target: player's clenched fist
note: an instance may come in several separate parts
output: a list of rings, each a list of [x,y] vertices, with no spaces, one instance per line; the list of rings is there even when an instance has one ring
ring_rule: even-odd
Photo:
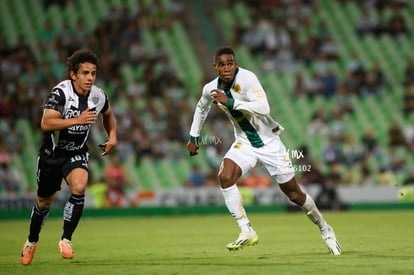
[[[210,92],[210,93],[212,97],[214,103],[220,103],[224,105],[227,105],[228,99],[227,95],[221,91],[217,89],[215,89]]]
[[[198,152],[197,152],[199,148],[199,147],[195,142],[189,141],[186,146],[189,152],[190,156],[193,156],[198,154]]]

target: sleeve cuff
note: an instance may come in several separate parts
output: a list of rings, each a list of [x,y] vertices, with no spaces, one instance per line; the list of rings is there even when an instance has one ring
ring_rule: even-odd
[[[197,146],[198,144],[198,137],[195,137],[190,135],[189,141],[196,144]]]

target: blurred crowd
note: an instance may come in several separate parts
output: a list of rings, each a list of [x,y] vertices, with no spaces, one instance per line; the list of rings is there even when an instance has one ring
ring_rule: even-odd
[[[247,47],[254,58],[258,61],[261,72],[265,74],[287,74],[294,75],[291,94],[293,100],[304,96],[310,103],[317,98],[323,98],[334,104],[316,106],[307,125],[303,125],[311,139],[322,139],[323,143],[320,154],[311,151],[316,149],[303,144],[301,150],[306,151],[305,156],[320,155],[321,159],[301,159],[298,164],[311,165],[312,169],[301,174],[300,180],[302,184],[318,183],[329,186],[344,184],[360,185],[379,184],[392,186],[413,183],[414,170],[409,165],[414,153],[413,133],[414,127],[414,84],[413,80],[414,56],[406,59],[398,87],[404,91],[400,102],[392,103],[399,105],[403,119],[392,121],[388,126],[388,131],[385,138],[379,136],[374,128],[362,129],[360,135],[350,134],[348,124],[349,119],[355,120],[353,98],[361,99],[371,97],[378,101],[384,100],[384,95],[395,91],[377,59],[368,67],[362,61],[360,52],[353,52],[350,58],[346,60],[341,57],[338,42],[334,38],[334,30],[330,28],[324,16],[318,16],[321,2],[308,0],[288,1],[248,1],[249,12],[252,17],[251,24],[241,24],[234,27],[233,43]],[[411,30],[402,13],[409,5],[409,1],[366,0],[368,1],[354,1],[362,16],[353,27],[357,35],[372,35],[376,38],[386,34],[396,39],[402,36],[411,36]],[[350,1],[337,1],[345,10]],[[371,29],[367,28],[368,20],[371,24]],[[241,1],[232,1],[235,5]],[[401,124],[405,120],[409,124]]]
[[[2,179],[14,173],[10,164],[14,154],[22,154],[22,132],[15,129],[18,119],[28,120],[34,133],[39,132],[42,109],[42,101],[55,85],[66,78],[66,58],[75,50],[81,48],[89,48],[96,52],[100,60],[96,84],[104,89],[113,103],[119,131],[119,148],[117,154],[118,159],[121,163],[132,157],[138,161],[146,156],[155,159],[182,155],[182,145],[186,140],[189,121],[193,106],[188,105],[188,93],[182,80],[177,76],[165,50],[160,43],[150,50],[143,45],[142,29],[150,30],[168,29],[173,21],[182,13],[182,7],[173,1],[167,6],[160,1],[152,1],[150,6],[144,5],[142,1],[137,1],[138,8],[135,13],[128,10],[126,5],[113,5],[110,11],[93,32],[88,33],[82,19],[78,20],[75,27],[71,28],[64,21],[60,31],[48,17],[37,35],[38,39],[34,46],[29,44],[21,36],[14,45],[8,43],[3,34],[0,38],[0,79],[2,94],[0,98],[0,162],[5,168],[0,175]],[[11,183],[1,180],[0,190],[6,192],[24,192],[21,185],[15,183],[17,178]],[[134,75],[133,83],[125,83],[121,71],[125,64],[140,71]],[[76,5],[75,1],[47,1],[45,8],[52,4],[67,5]],[[36,56],[33,49],[37,49],[40,56]],[[38,145],[39,140],[34,139],[33,144]],[[92,157],[94,159],[94,148],[92,148]]]
[[[382,35],[390,35],[397,38],[400,35],[405,35],[410,33],[407,22],[401,12],[401,10],[408,7],[409,2],[405,0],[390,1],[388,0],[377,0],[373,1],[353,1],[358,4],[362,10],[362,14],[359,18],[355,28],[357,35],[361,36],[363,35],[372,34],[378,37]]]
[[[188,137],[188,128],[191,122],[195,99],[189,100],[191,96],[185,79],[180,78],[164,46],[158,42],[154,48],[148,49],[143,41],[143,31],[168,30],[175,20],[185,20],[185,7],[178,1],[168,1],[154,0],[145,5],[143,1],[137,1],[138,8],[134,13],[124,5],[113,5],[109,13],[103,18],[92,32],[87,32],[81,17],[73,28],[64,22],[58,31],[51,20],[45,19],[35,44],[36,51],[20,36],[16,44],[9,44],[4,35],[0,35],[0,79],[2,94],[0,98],[0,193],[16,193],[27,192],[21,184],[19,172],[11,163],[14,154],[22,154],[23,137],[16,125],[17,119],[24,119],[30,122],[33,132],[38,132],[42,110],[42,101],[55,85],[66,77],[65,60],[75,49],[87,47],[95,51],[101,61],[96,84],[105,90],[113,103],[119,131],[119,146],[114,161],[103,165],[110,167],[130,161],[139,162],[145,157],[154,160],[167,158],[175,160],[187,157],[184,146]],[[344,117],[353,113],[353,107],[349,100],[350,95],[364,96],[371,95],[381,96],[390,84],[378,63],[374,62],[370,68],[364,68],[357,53],[348,62],[345,76],[338,76],[336,71],[330,70],[330,65],[338,62],[340,53],[330,29],[324,20],[314,16],[316,1],[300,0],[296,1],[244,1],[250,9],[252,26],[239,25],[234,31],[233,45],[246,45],[253,56],[259,56],[261,73],[295,73],[295,82],[292,88],[292,98],[305,97],[311,100],[317,97],[335,98],[336,104],[334,110],[317,109],[309,122],[309,134],[316,138],[325,133],[328,141],[323,152],[323,164],[307,159],[312,165],[312,172],[318,173],[318,167],[327,165],[330,169],[321,171],[323,177],[319,181],[351,184],[366,184],[379,182],[372,168],[371,161],[381,156],[381,171],[397,173],[404,167],[404,159],[399,159],[399,153],[386,153],[404,150],[414,150],[414,123],[407,129],[396,123],[391,126],[387,148],[381,147],[374,133],[367,131],[362,140],[356,140],[346,135],[346,125]],[[212,108],[208,121],[209,136],[221,137],[220,143],[205,143],[209,171],[199,171],[200,167],[194,166],[183,186],[199,185],[214,186],[213,181],[220,157],[232,141],[231,125],[219,110]],[[108,196],[105,204],[118,205],[120,196],[128,182],[121,170],[107,168],[102,179],[106,183]],[[414,111],[414,63],[411,59],[406,65],[405,76],[402,84],[405,90],[404,105],[401,113],[409,117]],[[312,68],[313,74],[308,78],[294,70],[298,63]],[[75,5],[76,1],[43,1],[46,9],[52,4]],[[126,81],[122,72],[125,67],[132,68],[134,73],[132,81]],[[348,167],[357,167],[359,176],[357,180],[346,174]],[[96,148],[91,144],[92,161],[102,161]],[[303,174],[301,178],[302,183],[315,181],[315,176]],[[404,26],[402,33],[410,36],[410,30]],[[397,15],[399,8],[393,7],[392,11]],[[367,5],[361,5],[361,9],[368,10]],[[250,180],[245,180],[245,185],[251,185]],[[93,134],[99,137],[99,128]],[[361,33],[360,28],[359,24],[354,27]],[[32,140],[35,145],[40,141]]]

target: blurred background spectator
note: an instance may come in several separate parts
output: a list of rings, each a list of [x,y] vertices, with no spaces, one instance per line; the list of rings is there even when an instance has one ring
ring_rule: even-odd
[[[159,186],[154,179],[159,171],[174,177],[165,177],[171,188],[183,185],[193,165],[184,152],[193,109],[198,99],[205,76],[211,72],[211,54],[216,46],[227,44],[236,49],[240,65],[259,72],[276,117],[286,129],[282,134],[291,150],[305,144],[309,150],[306,157],[311,159],[316,171],[314,177],[326,182],[328,177],[341,179],[339,184],[379,184],[377,175],[391,170],[398,184],[409,175],[409,168],[414,164],[413,106],[414,65],[412,28],[413,24],[412,3],[397,1],[272,1],[202,0],[197,2],[201,10],[181,0],[131,1],[32,1],[25,9],[28,16],[18,14],[17,1],[3,1],[1,15],[2,28],[0,34],[0,131],[4,154],[8,156],[7,167],[15,169],[18,184],[1,183],[3,194],[8,190],[22,194],[33,191],[35,180],[33,175],[36,153],[32,148],[41,135],[38,131],[42,109],[42,101],[55,83],[65,74],[65,58],[77,48],[91,47],[97,52],[101,62],[98,84],[103,87],[112,100],[120,131],[118,157],[127,186],[120,194],[145,189],[155,190]],[[215,176],[223,151],[230,146],[233,137],[224,134],[223,128],[232,127],[222,116],[222,112],[213,106],[207,121],[208,134],[214,136],[216,144],[202,144],[200,167],[211,184],[217,184]],[[103,169],[109,165],[110,160],[100,158],[98,150],[92,150],[91,158],[99,159],[98,167],[92,167],[95,183],[104,178]],[[103,140],[101,128],[93,129],[90,145],[92,149]],[[82,13],[93,8],[93,16],[73,16],[72,10],[80,7]],[[304,185],[310,176],[300,172]],[[167,163],[168,171],[161,170],[159,163]],[[197,20],[208,15],[208,21]]]

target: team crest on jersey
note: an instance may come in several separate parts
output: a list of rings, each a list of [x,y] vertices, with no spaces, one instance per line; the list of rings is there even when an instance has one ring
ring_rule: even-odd
[[[96,104],[99,102],[99,97],[98,96],[94,96],[93,98],[92,96],[92,101],[95,105]]]
[[[238,93],[240,93],[241,89],[241,88],[239,84],[235,84],[233,87],[233,90]]]
[[[234,146],[233,147],[233,148],[237,149],[241,149],[240,148],[242,144],[241,142],[236,142]]]
[[[66,87],[64,83],[61,83],[59,86],[59,87],[64,88]]]

